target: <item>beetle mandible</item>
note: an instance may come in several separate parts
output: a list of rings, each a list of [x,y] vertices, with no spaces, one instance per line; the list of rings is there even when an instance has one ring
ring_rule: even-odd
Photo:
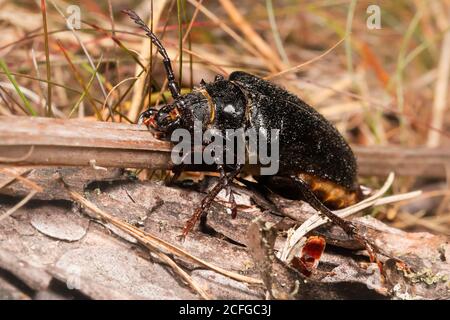
[[[253,75],[240,71],[232,72],[227,80],[219,74],[211,84],[203,82],[190,93],[182,95],[176,82],[169,57],[161,42],[136,13],[130,10],[124,10],[136,24],[140,26],[156,47],[162,57],[173,102],[158,109],[149,108],[140,115],[139,120],[156,132],[167,137],[176,129],[181,128],[193,131],[195,121],[200,121],[204,128],[213,128],[218,130],[244,128],[264,129],[279,128],[279,173],[272,175],[257,175],[253,176],[256,181],[268,189],[286,198],[303,200],[344,230],[349,235],[359,241],[373,254],[374,247],[358,230],[354,224],[335,215],[330,209],[343,208],[356,203],[363,197],[357,181],[357,166],[355,157],[351,149],[342,136],[333,125],[314,109],[299,98],[279,86]],[[218,182],[203,200],[201,205],[187,222],[183,230],[184,238],[207,210],[218,193],[232,182],[245,167],[239,163],[232,166],[217,165],[221,175]],[[225,106],[232,106],[233,113],[224,111]],[[232,193],[230,193],[230,202],[235,205]]]

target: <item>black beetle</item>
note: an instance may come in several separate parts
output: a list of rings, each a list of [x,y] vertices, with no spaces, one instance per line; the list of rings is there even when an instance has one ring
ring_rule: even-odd
[[[290,199],[300,199],[305,201],[367,247],[372,254],[373,246],[361,235],[353,224],[335,215],[330,209],[342,208],[353,204],[360,200],[362,195],[357,180],[357,164],[352,150],[334,126],[315,110],[296,96],[270,82],[253,75],[239,71],[233,72],[227,80],[219,74],[212,83],[202,82],[199,88],[194,89],[192,93],[181,95],[175,79],[170,60],[162,44],[135,12],[129,10],[124,10],[149,36],[163,58],[168,80],[168,85],[174,100],[171,104],[167,104],[158,110],[150,108],[140,115],[140,121],[158,133],[168,136],[176,129],[181,128],[193,131],[194,120],[202,122],[204,128],[214,128],[220,130],[231,128],[248,128],[263,129],[280,128],[279,172],[274,176],[254,176],[258,183],[270,190]],[[218,183],[203,200],[201,206],[187,223],[183,231],[183,237],[188,234],[202,214],[206,212],[216,195],[230,183],[243,169],[242,165],[237,164],[231,167],[218,166],[221,176]],[[232,106],[232,113],[225,110],[225,106]],[[231,192],[230,199],[233,205],[234,200]]]

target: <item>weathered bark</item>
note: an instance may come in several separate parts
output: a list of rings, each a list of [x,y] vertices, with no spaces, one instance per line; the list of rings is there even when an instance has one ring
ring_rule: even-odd
[[[404,261],[408,267],[380,255],[384,268],[384,280],[377,272],[378,266],[356,252],[358,245],[338,228],[327,226],[316,231],[327,240],[327,248],[315,273],[308,279],[268,253],[265,247],[258,249],[259,243],[269,243],[269,251],[281,249],[286,238],[280,232],[274,242],[258,236],[258,227],[253,221],[257,218],[288,227],[305,220],[312,212],[310,207],[301,202],[286,200],[275,196],[271,198],[282,212],[288,212],[289,218],[266,212],[252,202],[254,196],[250,190],[233,186],[239,210],[237,219],[231,219],[226,207],[227,197],[224,193],[219,195],[209,214],[206,229],[196,228],[183,243],[176,238],[204,195],[215,183],[215,178],[208,178],[200,185],[180,187],[168,187],[158,181],[140,182],[122,175],[116,170],[110,173],[87,168],[81,169],[71,168],[47,169],[22,170],[22,180],[11,180],[11,175],[4,170],[0,170],[0,212],[5,212],[30,192],[30,185],[37,185],[42,189],[31,202],[0,222],[0,284],[4,297],[16,297],[23,293],[23,298],[55,297],[66,298],[87,297],[101,299],[133,298],[156,299],[169,298],[194,299],[200,297],[174,273],[156,255],[149,259],[149,252],[128,234],[104,220],[93,220],[89,207],[79,205],[63,186],[62,181],[98,208],[126,224],[167,242],[202,260],[232,272],[273,283],[271,295],[276,298],[296,299],[421,298],[428,299],[449,298],[448,286],[450,250],[447,237],[421,233],[407,233],[387,226],[371,217],[355,218],[355,223],[366,230],[366,235],[387,253]],[[174,256],[174,261],[213,299],[260,299],[266,295],[266,287],[235,280],[196,263],[185,256]],[[67,284],[76,290],[65,289]]]

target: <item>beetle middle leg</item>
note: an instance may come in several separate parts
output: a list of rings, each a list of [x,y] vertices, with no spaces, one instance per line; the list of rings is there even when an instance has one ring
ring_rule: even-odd
[[[202,215],[207,212],[213,201],[220,191],[227,187],[240,172],[243,166],[239,165],[232,171],[228,175],[224,174],[220,177],[218,182],[202,201],[200,206],[197,208],[192,216],[186,223],[184,227],[182,232],[181,239],[184,239],[187,235],[193,228]]]

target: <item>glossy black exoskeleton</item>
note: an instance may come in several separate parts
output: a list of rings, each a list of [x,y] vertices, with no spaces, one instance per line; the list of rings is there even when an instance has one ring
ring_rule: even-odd
[[[296,96],[270,82],[250,74],[239,71],[233,72],[228,79],[218,75],[212,83],[203,83],[190,94],[180,95],[167,53],[157,38],[134,12],[126,10],[126,13],[147,33],[163,57],[169,85],[174,101],[158,110],[151,108],[141,114],[140,121],[159,134],[168,137],[175,129],[182,128],[192,131],[194,127],[194,121],[201,121],[203,129],[212,128],[220,130],[244,128],[265,129],[275,128],[280,130],[279,139],[279,170],[276,175],[266,176],[253,176],[256,180],[270,190],[290,199],[302,199],[342,228],[349,234],[368,245],[367,241],[359,235],[354,225],[333,214],[330,209],[346,207],[357,202],[360,198],[360,191],[357,181],[357,165],[352,151],[342,136],[324,117]],[[246,166],[236,165],[231,167],[218,166],[221,176],[218,183],[202,202],[201,206],[187,223],[183,232],[184,237],[192,228],[198,219],[207,209],[217,194],[231,182]],[[232,192],[229,200],[234,203]]]

